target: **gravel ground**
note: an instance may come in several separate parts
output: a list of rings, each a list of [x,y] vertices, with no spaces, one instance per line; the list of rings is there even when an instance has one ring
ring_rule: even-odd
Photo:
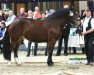
[[[72,63],[68,63],[70,62],[69,58],[74,57],[85,57],[85,55],[80,54],[74,55],[62,56],[64,55],[58,56],[53,55],[53,60],[55,64],[53,67],[48,67],[46,63],[47,58],[48,57],[43,55],[44,53],[40,51],[38,54],[38,56],[35,56],[31,55],[31,56],[27,58],[26,56],[26,52],[24,51],[20,51],[19,54],[19,58],[22,64],[18,66],[14,63],[13,53],[12,56],[12,62],[11,60],[12,64],[10,65],[8,65],[6,61],[3,59],[2,54],[0,54],[0,75],[94,75],[94,66],[86,66],[86,65],[82,63],[78,64],[78,63],[76,64]],[[70,73],[72,74],[69,74]]]

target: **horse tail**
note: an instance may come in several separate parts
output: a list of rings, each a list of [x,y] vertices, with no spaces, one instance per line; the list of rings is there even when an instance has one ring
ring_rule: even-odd
[[[8,30],[9,26],[6,28],[6,30],[5,35],[3,39],[3,55],[5,59],[10,61],[11,59],[11,54],[10,43],[10,39]]]

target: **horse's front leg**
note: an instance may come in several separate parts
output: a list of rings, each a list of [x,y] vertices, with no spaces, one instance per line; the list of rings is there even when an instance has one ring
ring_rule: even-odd
[[[49,42],[48,43],[48,58],[47,62],[48,66],[53,66],[54,64],[53,60],[52,62],[52,57],[54,46],[56,42],[57,41],[51,41]]]

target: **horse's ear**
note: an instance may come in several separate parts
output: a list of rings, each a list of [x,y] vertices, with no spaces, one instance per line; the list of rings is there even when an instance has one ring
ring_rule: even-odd
[[[74,14],[71,10],[69,15],[71,16],[74,16]]]

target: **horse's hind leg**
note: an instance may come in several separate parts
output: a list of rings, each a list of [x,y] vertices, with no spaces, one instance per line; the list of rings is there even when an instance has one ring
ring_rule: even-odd
[[[29,40],[28,45],[27,57],[29,57],[31,52],[31,47],[32,41],[31,43]]]
[[[48,58],[47,62],[48,66],[53,66],[54,64],[52,60],[52,55],[55,43],[57,42],[53,40],[49,42],[48,43]]]
[[[15,62],[18,66],[20,63],[18,57],[18,49],[20,45],[20,43],[16,43],[14,50],[14,56]]]

